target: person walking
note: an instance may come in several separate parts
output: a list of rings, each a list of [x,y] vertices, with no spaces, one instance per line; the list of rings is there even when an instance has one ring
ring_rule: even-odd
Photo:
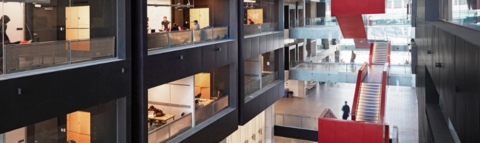
[[[350,108],[347,103],[347,101],[345,101],[345,104],[342,108],[343,114],[342,118],[343,120],[347,120],[347,119],[349,116],[350,112]]]
[[[354,67],[355,59],[356,59],[356,55],[352,49],[351,60],[350,59],[351,63],[351,67]]]

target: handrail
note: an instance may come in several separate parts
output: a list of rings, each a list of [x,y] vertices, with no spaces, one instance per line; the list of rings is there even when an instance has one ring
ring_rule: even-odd
[[[387,61],[384,65],[384,68],[382,74],[381,96],[380,115],[381,122],[379,123],[383,124],[385,123],[384,120],[385,111],[386,101],[386,90],[388,78],[389,65],[390,65]]]
[[[388,41],[388,48],[387,59],[389,66],[391,63],[391,57],[390,59],[391,55],[391,41]]]
[[[373,51],[374,43],[371,43],[370,47],[369,58],[369,64],[372,65],[372,61]]]
[[[355,90],[353,103],[352,108],[351,115],[352,115],[351,119],[355,121],[356,113],[357,108],[358,104],[359,97],[361,84],[362,82],[368,74],[368,66],[367,68],[368,63],[366,62],[364,62],[364,63],[359,70],[358,73],[356,84],[356,86]]]

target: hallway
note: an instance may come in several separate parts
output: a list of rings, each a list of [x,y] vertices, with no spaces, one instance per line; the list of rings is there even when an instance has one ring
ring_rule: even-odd
[[[275,113],[277,114],[276,118],[284,118],[288,116],[301,116],[304,118],[308,117],[317,118],[325,108],[330,108],[339,119],[342,114],[341,108],[346,100],[351,109],[355,87],[355,84],[337,83],[327,83],[323,84],[320,84],[309,92],[305,98],[283,98],[275,103]],[[411,87],[397,86],[389,86],[387,93],[386,116],[386,121],[392,126],[398,126],[399,130],[399,142],[418,142],[418,110],[416,98],[415,88]],[[282,120],[284,125],[297,124],[292,122],[302,122],[295,120],[277,119],[277,125],[280,120]],[[318,123],[315,123],[312,118],[311,124],[305,126],[300,125],[305,128],[317,129]],[[305,122],[305,118],[300,120]]]

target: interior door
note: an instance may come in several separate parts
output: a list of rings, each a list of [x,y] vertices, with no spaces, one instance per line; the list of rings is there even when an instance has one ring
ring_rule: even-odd
[[[90,143],[91,141],[91,136],[90,132],[91,122],[90,112],[78,111],[74,112],[67,115],[67,141],[74,141],[77,143]]]
[[[190,9],[190,28],[194,28],[195,26],[193,22],[195,20],[197,20],[200,27],[201,28],[203,28],[209,26],[209,20],[210,22],[209,15],[209,8],[192,8],[194,9]]]

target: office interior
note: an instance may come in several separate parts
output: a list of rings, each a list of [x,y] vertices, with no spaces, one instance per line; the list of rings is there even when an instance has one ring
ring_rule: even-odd
[[[222,0],[147,0],[147,21],[148,45],[149,50],[154,50],[175,47],[218,40],[229,39],[228,27],[229,25],[229,16],[228,18],[229,11],[228,7],[230,1]]]
[[[249,35],[256,34],[264,32],[267,32],[278,31],[278,5],[279,2],[275,0],[244,0],[244,18],[243,22],[244,26],[244,35]]]
[[[115,57],[115,39],[117,32],[117,8],[116,6],[117,0],[13,0],[3,0],[0,10],[2,23],[1,30],[3,48],[0,52],[1,73],[11,73],[33,69],[58,65],[62,65],[99,59]]]
[[[186,131],[200,124],[217,113],[229,106],[229,98],[230,88],[229,84],[230,80],[229,75],[229,71],[230,65],[228,65],[208,71],[199,73],[174,81],[148,89],[148,127],[149,141],[158,142],[166,141],[181,133]],[[159,114],[161,112],[164,114]]]
[[[117,100],[114,100],[91,107],[66,114],[40,122],[19,128],[0,135],[0,143],[74,143],[95,143],[116,142],[117,128]]]

